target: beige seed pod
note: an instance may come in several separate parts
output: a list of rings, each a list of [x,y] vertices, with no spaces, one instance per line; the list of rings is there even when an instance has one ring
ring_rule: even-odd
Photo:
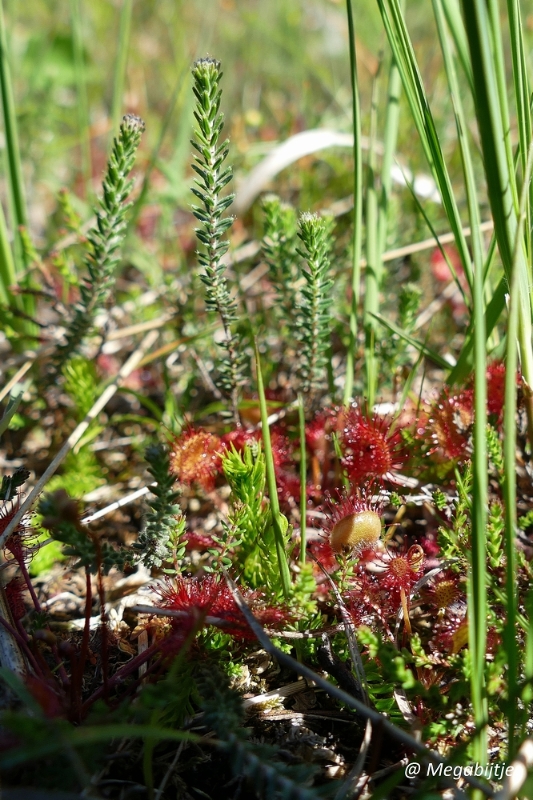
[[[372,510],[363,510],[343,516],[334,526],[331,532],[330,542],[333,550],[339,552],[346,548],[353,549],[356,553],[360,553],[365,549],[373,547],[379,539],[381,534],[381,519],[378,513]]]

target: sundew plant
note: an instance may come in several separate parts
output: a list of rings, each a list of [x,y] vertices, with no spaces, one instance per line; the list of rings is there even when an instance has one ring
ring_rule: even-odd
[[[28,121],[16,103],[14,10],[0,19],[0,81],[6,154],[0,227],[1,401],[0,439],[0,766],[4,785],[35,797],[40,789],[98,798],[476,798],[532,797],[533,529],[532,146],[529,21],[519,2],[435,0],[419,8],[429,32],[432,69],[415,33],[414,7],[396,0],[377,0],[374,19],[383,47],[379,59],[369,61],[356,7],[316,1],[307,10],[328,27],[330,10],[345,36],[343,122],[316,118],[307,106],[273,137],[247,80],[243,115],[230,110],[240,76],[211,55],[190,60],[174,87],[171,104],[154,135],[128,67],[131,38],[143,14],[146,50],[153,17],[127,0],[120,7],[108,126],[95,134],[87,31],[89,9],[73,1],[67,47],[76,131],[76,172],[39,229],[34,202],[27,203],[28,154],[19,144]],[[319,93],[320,75],[299,51],[291,66],[310,71],[306,91]],[[288,27],[273,30],[290,53]],[[243,16],[252,41],[260,22]],[[165,151],[169,131],[176,147]],[[274,112],[290,114],[283,101]]]

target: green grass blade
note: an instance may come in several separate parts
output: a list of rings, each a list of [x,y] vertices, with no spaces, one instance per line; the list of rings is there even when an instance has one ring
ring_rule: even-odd
[[[467,40],[458,0],[446,0],[443,4],[443,9],[448,27],[453,40],[457,56],[469,85],[472,95],[474,90],[473,81],[472,67],[469,56]]]
[[[385,252],[389,219],[389,209],[392,180],[392,170],[397,144],[399,125],[400,111],[401,77],[395,59],[392,58],[389,71],[386,112],[384,124],[384,132],[383,151],[381,171],[381,189],[379,201],[378,236],[378,245],[380,256]]]
[[[472,371],[474,362],[473,357],[474,345],[473,324],[467,332],[465,336],[465,342],[462,349],[461,354],[447,381],[449,385],[461,384]],[[488,337],[495,328],[505,308],[505,300],[508,290],[507,278],[503,276],[494,290],[493,290],[491,299],[486,307],[485,321],[484,325]]]
[[[500,56],[499,25],[493,8],[490,14],[484,0],[463,0],[463,10],[472,63],[478,65],[474,72],[475,103],[490,203],[501,260],[508,282],[515,269],[518,290],[516,296],[519,305],[517,333],[522,371],[527,387],[533,386],[533,356],[529,273],[523,245],[514,251],[518,226],[516,202],[516,183],[513,161],[510,169],[507,144],[509,132],[506,103],[502,99]],[[533,398],[528,390],[526,399],[530,444],[533,443]]]
[[[488,705],[485,690],[486,630],[487,605],[486,532],[488,508],[488,470],[486,432],[487,421],[486,350],[484,295],[484,261],[483,246],[479,228],[480,219],[475,176],[467,136],[467,127],[462,105],[461,96],[441,0],[432,0],[450,93],[454,109],[467,198],[474,266],[473,285],[474,383],[474,424],[472,466],[473,472],[471,558],[468,579],[468,595],[469,647],[471,659],[471,692],[475,723],[479,733],[474,744],[477,762],[485,764],[487,757],[487,742],[486,721],[488,717]]]
[[[344,405],[348,404],[353,394],[354,373],[357,342],[357,322],[360,293],[360,274],[362,229],[363,183],[361,139],[361,117],[358,86],[355,27],[352,0],[346,0],[348,21],[351,76],[354,182],[353,236],[352,249],[351,294],[351,303],[349,323],[349,343],[347,355],[346,374],[343,399]]]
[[[25,263],[25,253],[19,232],[20,227],[27,227],[27,212],[18,138],[18,133],[7,42],[7,34],[4,17],[2,0],[0,0],[0,92],[4,125],[9,205],[13,234],[13,246],[9,245],[7,239],[2,243],[2,279],[12,270],[16,277],[9,285],[18,283],[22,286],[27,285],[27,279],[22,276],[28,264]],[[22,309],[27,316],[31,317],[35,311],[35,301],[32,295],[27,294],[9,303],[12,307]],[[31,335],[36,333],[35,327],[25,318],[16,328]],[[2,220],[2,237],[6,233],[4,220]]]
[[[14,305],[21,308],[20,297],[14,298],[8,287],[16,286],[17,280],[15,266],[3,209],[0,203],[0,302],[8,306]]]
[[[10,421],[17,411],[21,401],[25,388],[22,384],[16,384],[14,388],[11,391],[9,400],[3,415],[0,419],[0,436],[8,429]]]
[[[500,143],[504,145],[509,175],[513,173],[513,151],[511,139],[511,128],[508,104],[508,85],[502,35],[500,23],[501,14],[499,6],[499,0],[485,0],[484,5],[488,12],[485,18],[487,20],[492,50],[492,61],[498,89],[498,97],[502,124],[504,136]],[[514,194],[515,205],[518,206],[518,194],[515,181],[510,187]]]
[[[27,214],[18,140],[18,135],[7,44],[7,36],[3,11],[3,6],[0,0],[0,89],[6,141],[6,149],[8,164],[8,176],[13,216],[14,227],[27,226]]]
[[[404,331],[398,326],[390,320],[377,313],[376,318],[381,324],[400,337],[406,342],[414,347],[418,351],[433,361],[439,367],[447,371],[450,369],[450,364],[434,350]]]
[[[472,283],[470,258],[455,197],[434,121],[427,99],[414,51],[406,26],[399,0],[377,0],[382,17],[385,30],[400,74],[403,87],[425,155],[442,198],[442,203],[448,219],[468,282]]]
[[[364,293],[363,324],[365,336],[365,372],[366,376],[365,393],[369,407],[374,407],[378,376],[378,366],[375,355],[375,344],[377,333],[376,315],[379,311],[379,292],[382,276],[382,267],[378,241],[378,197],[376,167],[377,104],[379,74],[376,74],[373,79],[372,99],[371,104],[369,146],[367,168],[366,195],[366,264],[364,274],[364,281],[365,289]]]
[[[510,294],[510,303],[507,342],[504,417],[504,472],[503,493],[505,509],[506,596],[506,614],[504,632],[504,642],[507,656],[508,730],[509,751],[508,758],[512,759],[516,751],[515,728],[518,716],[517,702],[519,666],[518,645],[516,637],[516,624],[518,612],[516,591],[517,581],[517,560],[515,539],[517,530],[516,444],[516,418],[517,404],[516,391],[517,351],[517,334],[520,315],[518,257],[522,247],[523,230],[527,215],[527,209],[533,165],[533,140],[529,147],[520,204],[520,211],[514,248]]]
[[[280,578],[284,596],[288,599],[291,593],[291,577],[285,549],[285,535],[287,528],[287,521],[280,511],[275,472],[268,419],[268,414],[258,346],[256,342],[255,352],[257,371],[257,382],[260,407],[263,441],[265,457],[266,474],[272,517],[272,522],[275,538],[278,561],[280,572]]]
[[[303,396],[299,393],[298,398],[299,426],[300,448],[300,561],[303,565],[306,560],[306,530],[307,508],[307,470],[306,447],[305,424],[305,412]]]
[[[523,34],[523,26],[520,5],[518,0],[507,0],[511,51],[513,68],[514,96],[516,104],[517,121],[519,137],[519,155],[522,177],[526,176],[528,147],[532,137],[532,129],[530,109],[530,92],[528,72]],[[526,231],[531,231],[531,216],[533,205],[533,188],[530,184],[529,191],[529,201],[526,207]],[[525,240],[529,253],[529,263],[531,264],[532,243],[529,235]]]
[[[8,769],[31,760],[45,757],[64,749],[67,740],[73,748],[87,746],[93,744],[107,742],[117,738],[152,738],[161,741],[197,741],[201,740],[196,734],[159,726],[121,724],[94,726],[85,726],[76,728],[64,723],[57,726],[56,730],[50,731],[51,735],[37,744],[25,745],[5,751],[0,755],[0,767]]]

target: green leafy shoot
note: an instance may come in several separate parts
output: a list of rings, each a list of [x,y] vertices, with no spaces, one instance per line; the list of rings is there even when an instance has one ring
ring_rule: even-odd
[[[56,355],[53,374],[58,371],[65,362],[78,352],[85,339],[93,333],[96,314],[104,307],[114,284],[116,267],[120,258],[120,250],[127,228],[126,212],[130,205],[126,201],[131,191],[133,183],[128,177],[133,167],[145,122],[133,115],[126,115],[123,119],[118,136],[114,141],[103,184],[103,195],[96,213],[97,223],[86,235],[91,248],[85,259],[87,274],[80,287],[80,298],[75,307],[73,317],[67,324],[64,343],[60,345]]]
[[[148,470],[156,482],[149,487],[153,497],[147,501],[150,508],[146,515],[145,524],[134,546],[138,549],[140,561],[148,567],[160,567],[166,563],[165,572],[175,574],[180,573],[180,562],[185,552],[185,544],[181,541],[185,530],[185,519],[177,502],[180,492],[173,489],[175,478],[170,472],[169,455],[165,445],[158,443],[147,448],[145,458],[149,465]]]
[[[264,214],[264,233],[262,241],[262,251],[269,268],[269,275],[276,292],[278,301],[277,307],[282,323],[290,328],[294,328],[294,317],[297,308],[298,292],[298,287],[301,282],[298,267],[298,256],[296,252],[297,236],[297,228],[296,213],[292,207],[284,203],[275,195],[268,195],[263,199],[262,206]]]
[[[221,388],[229,398],[235,423],[239,424],[238,402],[244,367],[241,344],[234,331],[234,326],[237,321],[237,305],[228,288],[223,258],[230,244],[224,237],[234,220],[224,214],[234,200],[234,194],[220,195],[232,177],[232,168],[223,166],[229,152],[228,141],[219,142],[224,123],[220,108],[221,92],[219,85],[222,75],[219,62],[208,57],[195,62],[192,71],[194,81],[193,90],[196,101],[194,115],[197,125],[194,138],[191,142],[196,151],[192,167],[198,176],[192,191],[202,205],[193,205],[193,212],[200,225],[196,230],[196,236],[204,248],[198,252],[198,260],[203,271],[200,277],[205,286],[206,304],[208,311],[217,313],[222,324],[224,335],[221,345],[225,351],[225,356],[219,365]]]
[[[297,324],[297,333],[301,347],[299,371],[302,389],[306,395],[325,386],[331,330],[331,290],[334,282],[330,279],[331,221],[310,213],[305,213],[300,216],[298,235],[303,245],[296,251],[308,263],[302,274],[304,281],[302,288]]]

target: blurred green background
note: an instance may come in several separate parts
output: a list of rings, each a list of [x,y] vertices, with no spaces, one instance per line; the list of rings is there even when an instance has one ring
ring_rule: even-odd
[[[55,195],[62,186],[69,186],[80,199],[86,196],[84,176],[92,175],[88,188],[97,193],[113,129],[124,112],[139,114],[148,123],[138,167],[143,171],[155,154],[147,199],[186,207],[189,202],[188,169],[192,120],[191,63],[206,53],[223,61],[223,104],[236,172],[248,171],[273,143],[299,131],[320,126],[350,131],[351,111],[346,12],[343,0],[188,0],[72,0],[62,3],[40,0],[23,3],[4,1],[4,9],[32,234],[38,244],[45,245],[47,222],[56,205]],[[363,121],[368,119],[371,86],[385,43],[377,4],[362,0],[355,3]],[[436,51],[429,4],[419,0],[410,4],[409,18],[421,65],[433,102],[438,94],[440,61]],[[297,189],[303,192],[317,170],[318,187],[341,180],[332,195],[350,191],[350,179],[342,180],[350,165],[349,153],[326,153],[321,161],[334,160],[331,169],[313,163],[308,176],[300,176]],[[401,128],[400,151],[408,147],[408,159],[417,161],[410,124]],[[316,186],[308,186],[312,195],[303,205],[315,199]],[[338,157],[347,163],[339,172]]]

